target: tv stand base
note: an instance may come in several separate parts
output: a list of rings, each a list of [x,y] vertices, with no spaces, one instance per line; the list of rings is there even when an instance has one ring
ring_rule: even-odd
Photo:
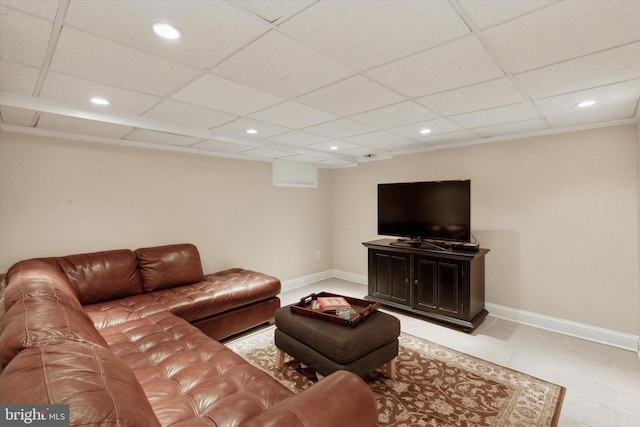
[[[412,308],[405,305],[396,303],[368,295],[363,298],[366,300],[373,301],[385,306],[393,308],[408,314],[418,316],[444,326],[459,330],[466,333],[471,333],[480,325],[489,313],[485,308],[471,320],[468,321],[435,313],[429,313],[422,310]]]
[[[383,239],[364,243],[368,250],[368,295],[365,299],[403,310],[409,313],[468,332],[472,331],[481,323],[488,313],[484,306],[485,269],[484,259],[489,249],[478,249],[474,251],[464,251],[448,248],[443,250],[421,245],[410,246],[390,239]]]

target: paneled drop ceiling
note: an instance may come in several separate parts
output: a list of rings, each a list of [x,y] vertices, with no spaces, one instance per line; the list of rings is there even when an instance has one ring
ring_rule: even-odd
[[[0,0],[0,112],[2,130],[79,140],[265,161],[278,159],[317,164],[322,167],[338,167],[440,148],[638,121],[640,92],[640,0],[426,0],[420,1],[308,0]],[[170,23],[179,29],[183,37],[172,42],[154,35],[153,23]],[[93,96],[107,99],[111,104],[99,107],[89,102]],[[588,99],[596,103],[583,109],[576,105]]]

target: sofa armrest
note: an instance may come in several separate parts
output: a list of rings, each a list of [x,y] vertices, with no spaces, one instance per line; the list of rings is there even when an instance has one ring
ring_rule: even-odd
[[[377,408],[374,394],[369,387],[361,378],[354,374],[346,371],[337,371],[311,387],[277,404],[266,411],[242,424],[242,427],[273,427],[277,426],[298,427],[328,426],[335,427],[373,427],[377,425]]]

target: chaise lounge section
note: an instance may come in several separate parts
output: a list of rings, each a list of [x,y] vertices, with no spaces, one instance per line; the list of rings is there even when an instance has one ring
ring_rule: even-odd
[[[122,250],[20,261],[7,272],[4,300],[6,310],[0,340],[0,363],[4,369],[0,378],[0,403],[43,404],[61,403],[70,405],[71,425],[162,426],[351,426],[374,426],[377,420],[375,399],[367,385],[355,375],[342,371],[328,377],[296,396],[265,373],[252,366],[215,339],[231,335],[254,325],[271,321],[279,304],[280,283],[276,278],[257,272],[237,268],[204,276],[197,248],[189,243],[128,251]]]

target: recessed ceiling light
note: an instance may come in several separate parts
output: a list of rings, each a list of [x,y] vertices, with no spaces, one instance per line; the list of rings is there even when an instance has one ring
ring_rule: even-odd
[[[587,100],[576,104],[577,107],[582,108],[592,106],[597,102],[594,100]]]
[[[428,128],[424,128],[419,131],[420,134],[425,135],[430,133],[431,131],[432,130]]]
[[[338,146],[330,146],[330,148],[329,146],[330,150],[337,150],[338,148]]]
[[[153,31],[159,36],[166,39],[171,40],[176,40],[180,38],[182,34],[179,29],[169,24],[163,23],[154,23],[153,26]]]
[[[246,130],[246,133],[251,134],[256,134],[259,132],[255,129],[251,128]]]
[[[110,101],[104,98],[98,97],[92,97],[90,100],[93,104],[103,106],[109,105],[110,103]]]

